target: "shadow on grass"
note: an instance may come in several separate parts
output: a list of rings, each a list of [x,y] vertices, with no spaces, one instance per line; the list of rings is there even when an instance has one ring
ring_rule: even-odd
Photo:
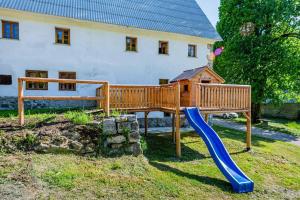
[[[206,176],[201,176],[184,172],[178,169],[165,164],[160,163],[151,161],[148,163],[154,167],[160,170],[160,171],[164,171],[171,172],[179,176],[191,179],[193,179],[207,185],[216,186],[220,188],[222,190],[227,192],[232,191],[230,183],[223,180]]]
[[[199,160],[203,159],[210,158],[191,148],[182,143],[181,145],[182,149],[182,154],[183,156],[179,159],[176,157],[175,152],[175,145],[171,136],[172,135],[166,134],[152,134],[145,137],[145,143],[147,146],[145,150],[144,148],[144,154],[149,160],[154,161],[186,161]]]
[[[220,137],[221,139],[225,138],[238,141],[241,142],[246,143],[246,132],[240,131],[222,127],[220,126],[214,126],[213,128]],[[260,142],[273,143],[277,141],[275,140],[258,136],[254,135],[253,134],[251,138],[252,140],[252,146],[262,147],[266,146]]]

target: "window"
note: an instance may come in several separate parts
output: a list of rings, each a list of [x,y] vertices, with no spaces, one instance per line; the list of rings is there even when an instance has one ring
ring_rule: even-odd
[[[48,90],[48,83],[38,83],[30,82],[26,82],[26,89],[29,90]],[[48,78],[48,73],[47,71],[31,70],[26,70],[26,77],[43,78]]]
[[[76,83],[59,83],[59,90],[62,91],[76,91]],[[59,72],[59,78],[62,79],[76,79],[76,72]]]
[[[159,54],[161,54],[168,55],[169,53],[169,43],[165,41],[159,41]]]
[[[169,79],[159,79],[159,85],[169,84]]]
[[[0,75],[0,85],[11,85],[12,83],[12,76],[10,75]]]
[[[195,45],[188,45],[188,56],[191,57],[196,57],[197,55],[197,46]]]
[[[2,37],[8,39],[19,39],[19,23],[15,22],[7,21],[2,21]]]
[[[130,37],[126,37],[126,51],[135,51],[136,53],[137,49],[137,38]]]
[[[211,82],[210,80],[201,80],[201,83],[207,84]]]
[[[188,87],[189,89],[188,85],[184,85],[184,92],[188,92]]]
[[[65,44],[70,45],[70,29],[56,28],[55,31],[56,43],[59,44]]]

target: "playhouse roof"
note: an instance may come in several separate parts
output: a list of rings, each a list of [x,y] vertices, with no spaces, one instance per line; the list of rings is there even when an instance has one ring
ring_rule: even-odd
[[[189,80],[191,79],[200,73],[204,71],[207,71],[218,80],[222,83],[223,83],[226,81],[209,67],[208,66],[204,66],[202,67],[196,68],[188,70],[185,71],[178,76],[169,82],[172,82],[170,83],[185,80]]]
[[[0,8],[3,8],[49,15],[76,19],[131,27],[158,31],[176,33],[206,38],[214,40],[220,40],[221,38],[209,21],[195,0],[113,0],[0,0]]]

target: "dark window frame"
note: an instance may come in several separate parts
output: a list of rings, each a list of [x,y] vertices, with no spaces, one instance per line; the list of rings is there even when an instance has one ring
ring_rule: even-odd
[[[77,90],[77,86],[76,83],[59,83],[59,86],[58,87],[59,91],[75,91]],[[58,77],[59,75],[59,79],[76,79],[77,77],[77,76],[76,72],[65,71],[61,71],[60,73],[59,71]],[[67,76],[73,75],[75,78],[62,77],[64,76],[62,75],[65,75],[68,74]]]
[[[126,42],[125,40],[126,46],[126,51],[131,52],[137,52],[138,50],[138,39],[139,38],[135,37],[126,36]]]
[[[70,29],[66,28],[63,28],[55,27],[55,42],[56,44],[71,45],[71,33]],[[59,35],[58,37],[59,32],[62,32],[62,37],[60,42],[59,37]],[[67,39],[65,38],[66,36],[67,34]]]
[[[184,85],[183,92],[189,92],[189,85]]]
[[[0,74],[0,85],[12,85],[12,75]]]
[[[162,85],[169,84],[169,79],[159,79],[159,85]]]
[[[14,40],[19,40],[19,22],[5,20],[1,20],[2,26],[2,38]],[[9,37],[6,37],[5,30],[5,25],[7,22],[10,26],[10,30]],[[14,34],[13,25],[17,25],[17,37],[14,37]]]
[[[159,41],[159,46],[158,53],[161,55],[169,55],[169,42],[167,41]],[[167,46],[164,46],[165,45]]]
[[[188,47],[188,57],[195,58],[197,57],[197,45],[191,44],[189,44]],[[190,50],[190,48],[193,48],[193,51],[191,51]],[[194,53],[192,54],[191,52],[192,52]]]
[[[38,83],[27,81],[26,82],[26,90],[48,90],[48,83]],[[36,78],[40,78],[41,77],[34,76],[30,76],[30,74],[37,73],[45,73],[46,75],[47,76],[42,78],[48,78],[48,71],[40,70],[26,70],[25,72],[25,76],[28,77]],[[35,86],[34,88],[29,88],[30,84],[36,85]],[[43,85],[46,86],[42,88],[39,86]]]

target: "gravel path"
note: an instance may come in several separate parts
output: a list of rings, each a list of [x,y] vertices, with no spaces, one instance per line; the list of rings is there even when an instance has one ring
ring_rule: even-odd
[[[253,126],[252,129],[252,134],[255,135],[270,139],[283,141],[287,142],[300,146],[300,137],[297,138],[297,137],[283,133],[275,131],[267,130],[259,128]],[[246,126],[235,122],[232,122],[217,118],[213,118],[213,124],[224,127],[236,130],[245,131],[246,131]],[[172,131],[171,127],[165,127],[161,128],[149,128],[148,131],[150,133],[163,133],[170,132]],[[194,130],[191,128],[182,128],[181,131],[185,132],[192,131]],[[141,129],[141,132],[144,132],[144,129]]]

